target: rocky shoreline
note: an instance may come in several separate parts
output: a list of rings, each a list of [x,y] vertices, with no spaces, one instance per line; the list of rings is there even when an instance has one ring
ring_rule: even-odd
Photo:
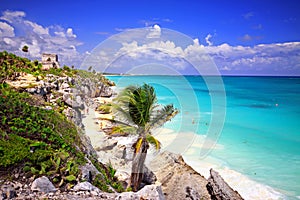
[[[210,172],[210,177],[207,179],[196,171],[185,162],[182,156],[168,151],[164,151],[152,156],[144,170],[144,179],[143,181],[145,185],[152,184],[160,185],[164,198],[157,198],[160,199],[209,199],[243,199],[238,192],[233,190],[215,170],[211,169]],[[124,186],[128,186],[130,178],[130,173],[133,153],[131,147],[134,141],[136,140],[135,136],[129,136],[125,137],[121,136],[112,136],[106,135],[104,130],[114,125],[107,123],[106,118],[111,118],[110,114],[101,114],[95,110],[95,120],[94,124],[98,125],[103,123],[107,126],[100,126],[104,129],[98,129],[97,137],[91,132],[87,131],[86,133],[91,139],[92,144],[97,153],[99,161],[106,163],[110,163],[117,170],[116,177],[124,183]],[[112,98],[102,98],[95,100],[98,102],[111,102]],[[84,122],[91,121],[87,118]]]
[[[0,199],[160,199],[172,200],[181,199],[243,199],[237,192],[232,190],[224,180],[213,170],[210,171],[211,177],[207,180],[192,168],[186,164],[181,156],[170,152],[161,152],[155,156],[149,161],[149,165],[145,166],[143,183],[144,187],[138,192],[128,192],[118,193],[115,189],[109,188],[115,192],[111,193],[102,192],[96,187],[92,185],[90,180],[95,178],[99,172],[91,162],[81,168],[82,174],[86,181],[78,183],[72,187],[61,190],[55,187],[48,178],[44,176],[40,177],[19,177],[16,179],[24,181],[0,180],[1,186]],[[106,134],[105,131],[113,126],[108,120],[112,116],[108,114],[101,114],[94,109],[104,103],[110,102],[113,94],[112,90],[102,84],[98,85],[87,79],[80,80],[81,86],[76,88],[71,87],[74,83],[74,79],[67,77],[48,76],[44,81],[36,81],[31,75],[17,81],[9,83],[16,88],[24,88],[29,93],[41,96],[55,105],[61,100],[68,106],[62,112],[79,127],[85,127],[85,134],[80,136],[85,147],[85,153],[96,156],[99,161],[104,164],[110,164],[116,171],[115,175],[125,188],[129,185],[131,166],[133,153],[131,147],[135,137],[113,137]],[[88,98],[83,98],[81,94],[74,97],[71,95],[83,93]],[[82,108],[87,108],[88,105],[90,111]],[[58,92],[51,92],[54,90]],[[28,88],[33,85],[34,87]]]

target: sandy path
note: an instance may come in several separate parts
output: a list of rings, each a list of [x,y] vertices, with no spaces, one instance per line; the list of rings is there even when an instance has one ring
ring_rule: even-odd
[[[87,114],[85,113],[83,118],[82,120],[83,126],[84,124],[86,134],[90,139],[91,143],[94,148],[97,148],[101,142],[104,138],[104,132],[100,130],[100,127],[97,123],[96,125],[97,119],[97,115],[96,111],[93,110],[95,109],[89,108],[89,113]]]

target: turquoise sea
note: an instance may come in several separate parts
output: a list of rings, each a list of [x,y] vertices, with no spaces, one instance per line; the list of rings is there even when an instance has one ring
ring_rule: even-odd
[[[165,125],[165,127],[180,132],[192,132],[196,134],[205,136],[214,120],[213,114],[218,115],[218,110],[225,113],[224,123],[216,126],[221,126],[222,130],[217,138],[217,144],[223,148],[212,148],[208,156],[214,158],[215,164],[221,167],[233,170],[254,181],[263,185],[268,186],[279,193],[268,198],[270,199],[300,199],[300,78],[290,77],[218,77],[218,81],[214,81],[216,77],[186,76],[106,76],[111,80],[115,81],[119,90],[128,85],[135,84],[149,83],[155,87],[159,103],[164,104],[173,103],[180,111],[179,115]],[[211,99],[218,98],[218,94],[225,98],[225,104],[219,104]],[[244,195],[245,199],[252,199],[245,195],[256,192],[251,187]]]

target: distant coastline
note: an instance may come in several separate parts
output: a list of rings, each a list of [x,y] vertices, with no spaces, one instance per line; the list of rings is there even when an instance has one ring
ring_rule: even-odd
[[[293,75],[258,75],[178,75],[156,74],[131,74],[113,73],[103,73],[103,76],[138,76],[177,76],[194,77],[198,76],[207,77],[260,77],[277,78],[300,78],[300,76],[296,75],[293,76]]]

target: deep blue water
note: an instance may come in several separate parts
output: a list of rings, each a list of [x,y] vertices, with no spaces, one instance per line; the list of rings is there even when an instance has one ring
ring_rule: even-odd
[[[224,125],[217,142],[225,148],[212,150],[210,155],[220,160],[230,168],[239,172],[258,182],[266,184],[276,189],[287,196],[290,200],[300,196],[300,91],[300,78],[284,77],[220,77],[180,76],[109,76],[109,79],[115,81],[119,89],[131,84],[136,84],[149,83],[155,87],[159,103],[164,104],[172,103],[180,110],[180,114],[165,127],[180,131],[191,131],[197,134],[207,134],[211,124],[217,125],[223,121],[221,120],[214,124],[215,119],[212,115],[217,116],[225,110],[224,123],[219,126]]]

